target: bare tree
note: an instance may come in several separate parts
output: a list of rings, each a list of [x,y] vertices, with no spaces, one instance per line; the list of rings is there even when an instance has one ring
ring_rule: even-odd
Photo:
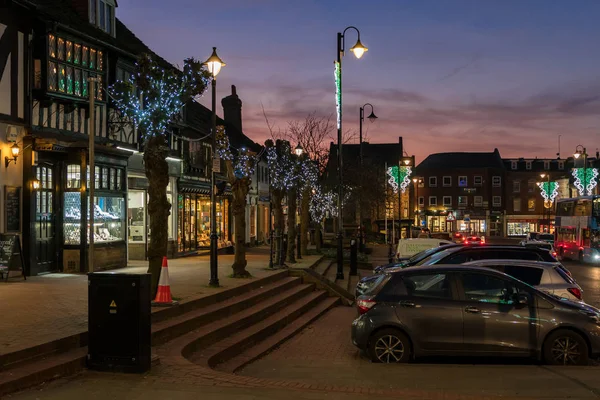
[[[334,131],[334,125],[332,121],[332,114],[326,117],[318,116],[315,111],[308,114],[303,121],[290,121],[288,124],[288,129],[285,133],[286,139],[292,143],[300,144],[309,158],[317,162],[321,172],[326,167],[329,154],[328,139]]]

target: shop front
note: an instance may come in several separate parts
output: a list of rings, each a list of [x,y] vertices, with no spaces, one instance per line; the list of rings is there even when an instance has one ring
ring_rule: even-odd
[[[269,219],[270,221],[269,210],[269,196],[268,192],[266,193],[260,193],[258,199],[258,204],[257,208],[258,216],[257,220],[258,224],[257,233],[257,239],[259,244],[263,244],[268,243],[269,239],[270,230],[270,226]]]
[[[537,227],[538,219],[530,216],[507,216],[506,229],[507,236],[511,237],[522,236],[526,236],[528,233],[537,231]]]

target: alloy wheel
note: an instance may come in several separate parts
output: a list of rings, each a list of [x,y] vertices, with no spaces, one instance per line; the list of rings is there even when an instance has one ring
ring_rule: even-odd
[[[551,353],[553,358],[558,364],[567,365],[578,365],[581,357],[581,352],[580,347],[578,342],[572,338],[564,336],[555,339],[552,346]]]
[[[392,335],[386,335],[379,338],[375,344],[375,354],[378,360],[383,363],[392,363],[399,362],[402,358],[404,354],[405,350],[404,345],[401,340],[397,337]]]

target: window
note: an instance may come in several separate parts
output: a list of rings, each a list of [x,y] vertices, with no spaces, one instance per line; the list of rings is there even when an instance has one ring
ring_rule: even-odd
[[[493,196],[493,206],[496,207],[501,207],[501,196]]]
[[[508,265],[503,268],[503,272],[515,278],[532,286],[536,286],[540,284],[543,273],[543,269],[539,268]]]
[[[443,196],[443,205],[446,206],[452,206],[452,197],[450,196]]]
[[[437,206],[437,197],[435,196],[430,196],[429,199],[429,205],[432,206]]]
[[[528,211],[535,211],[536,207],[536,202],[535,198],[529,198],[528,201]]]
[[[512,170],[516,170],[518,167],[518,162],[516,161],[511,161],[511,168]]]
[[[532,168],[532,161],[526,161],[526,168],[527,170],[531,170]]]
[[[421,297],[444,298],[451,299],[452,297],[450,279],[446,274],[422,274],[418,275],[403,276],[404,285],[409,296],[414,297]]]
[[[564,170],[564,161],[558,161],[558,169],[560,170]]]
[[[483,181],[482,176],[474,176],[474,185],[477,186],[481,186]]]
[[[89,11],[90,23],[95,25],[96,23],[97,5],[97,1],[95,0],[90,0],[89,7]]]
[[[114,9],[115,5],[113,0],[89,0],[89,9],[90,7],[89,17],[90,23],[96,26],[106,32],[112,35],[114,27]]]
[[[521,210],[521,199],[517,197],[518,198],[513,198],[513,211],[518,212],[522,211]]]
[[[429,187],[436,187],[437,185],[437,177],[433,176],[431,177],[429,177]]]
[[[444,176],[443,179],[443,186],[446,187],[450,187],[452,183],[452,177],[450,176]]]
[[[425,203],[424,198],[423,196],[420,196],[418,200],[419,206],[424,206]]]
[[[550,162],[549,160],[545,160],[544,163],[544,168],[545,170],[549,170],[550,168]]]
[[[483,206],[483,196],[474,196],[474,205],[475,207],[479,207]]]
[[[536,181],[531,179],[528,182],[528,192],[530,193],[534,193],[536,189]]]
[[[520,193],[520,181],[516,180],[514,181],[513,182],[513,193]]]
[[[458,206],[461,207],[466,207],[468,204],[468,197],[466,196],[458,196]]]
[[[510,282],[497,277],[481,273],[471,272],[461,274],[462,286],[464,297],[466,301],[472,301],[488,303],[505,304],[513,304],[515,296],[518,292],[517,288]]]
[[[468,180],[466,176],[459,176],[458,179],[458,186],[460,187],[464,187],[468,186]]]
[[[492,179],[492,186],[495,187],[501,187],[501,177],[499,176],[493,176]]]

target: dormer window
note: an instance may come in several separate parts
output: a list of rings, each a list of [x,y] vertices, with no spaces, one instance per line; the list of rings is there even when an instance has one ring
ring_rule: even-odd
[[[115,7],[116,5],[114,0],[89,0],[89,11],[90,23],[101,29],[114,37],[115,15]]]

